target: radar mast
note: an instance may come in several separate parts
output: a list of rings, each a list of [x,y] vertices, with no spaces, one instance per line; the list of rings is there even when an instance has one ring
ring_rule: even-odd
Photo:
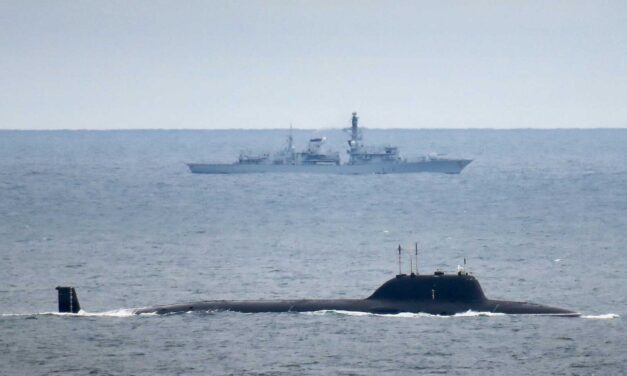
[[[359,159],[357,156],[360,152],[361,147],[360,142],[362,138],[361,133],[358,127],[358,121],[359,119],[356,112],[352,112],[351,128],[345,128],[344,131],[350,134],[350,139],[348,142],[349,148],[348,152],[350,156],[349,164],[356,163]]]

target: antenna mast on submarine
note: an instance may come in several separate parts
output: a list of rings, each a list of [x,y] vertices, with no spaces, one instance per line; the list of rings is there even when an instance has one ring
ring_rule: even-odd
[[[415,255],[416,261],[415,259],[416,271],[416,275],[419,275],[418,264],[418,242],[415,242]]]
[[[399,268],[399,272],[398,276],[400,276],[402,275],[401,262],[401,246],[399,243],[398,250],[398,258]]]

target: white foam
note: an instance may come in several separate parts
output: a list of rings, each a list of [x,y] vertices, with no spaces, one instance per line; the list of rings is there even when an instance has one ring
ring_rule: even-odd
[[[87,312],[81,309],[78,313],[60,312],[48,312],[30,313],[12,314],[8,313],[4,314],[0,314],[0,316],[5,317],[12,317],[10,316],[18,317],[41,316],[58,316],[81,317],[112,317],[121,318],[137,316],[134,309],[119,309],[115,310],[100,312]],[[149,316],[156,315],[156,313],[148,313],[144,314],[141,314],[141,316]]]
[[[499,313],[484,311],[476,311],[468,310],[468,311],[461,313],[456,314],[453,316],[458,317],[489,317],[506,316],[506,314],[504,313]]]
[[[115,310],[101,312],[86,312],[82,310],[75,314],[79,316],[92,317],[116,317],[120,318],[125,317],[131,317],[136,315],[133,309],[119,309]]]
[[[303,314],[316,315],[321,315],[334,314],[359,317],[369,316],[397,318],[444,318],[467,317],[487,317],[504,316],[507,315],[502,313],[484,312],[468,311],[447,316],[443,315],[436,315],[425,313],[415,313],[405,312],[394,314],[379,314],[375,313],[351,311],[337,310],[318,310],[320,311],[307,312],[303,312]]]
[[[353,316],[366,316],[373,315],[367,312],[346,311],[340,310],[317,310],[319,311],[302,312],[300,313],[307,315],[316,315],[316,316],[320,315],[335,314]]]
[[[436,315],[425,313],[415,313],[405,312],[394,314],[381,314],[355,311],[333,310],[317,310],[319,311],[301,312],[301,314],[310,315],[326,315],[331,314],[358,317],[371,316],[378,317],[401,318],[440,318],[471,317],[491,317],[508,316],[503,313],[468,311],[447,316],[443,315]],[[138,316],[154,316],[159,315],[155,312],[136,314],[134,309],[120,309],[111,311],[97,312],[87,312],[82,310],[77,313],[53,312],[25,313],[1,313],[0,317],[22,317],[45,316],[93,317],[105,317],[122,318]],[[610,313],[597,315],[581,315],[580,317],[585,319],[600,320],[607,320],[620,318],[620,314]],[[548,314],[547,316],[560,316],[553,314]],[[193,313],[191,310],[184,313]],[[535,316],[546,316],[540,314]]]
[[[592,315],[582,315],[581,317],[585,319],[603,320],[620,318],[620,315],[612,313],[606,313],[608,314]]]
[[[34,314],[24,314],[6,313],[2,313],[1,315],[0,313],[0,317],[12,317],[27,316],[31,316]]]

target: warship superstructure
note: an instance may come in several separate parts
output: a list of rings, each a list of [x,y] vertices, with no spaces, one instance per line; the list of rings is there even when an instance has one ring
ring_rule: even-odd
[[[353,112],[351,128],[346,129],[350,135],[347,152],[349,156],[348,162],[342,165],[339,152],[323,152],[321,148],[326,138],[313,138],[309,140],[308,147],[303,151],[297,152],[294,147],[291,132],[288,138],[287,146],[282,150],[274,154],[269,153],[256,155],[241,153],[238,160],[233,164],[188,163],[191,173],[218,174],[264,173],[314,173],[337,174],[372,174],[434,172],[453,174],[459,174],[472,160],[466,159],[452,159],[429,155],[412,161],[408,161],[400,156],[398,147],[392,146],[375,147],[362,144],[362,133],[358,126],[358,119],[357,114]]]

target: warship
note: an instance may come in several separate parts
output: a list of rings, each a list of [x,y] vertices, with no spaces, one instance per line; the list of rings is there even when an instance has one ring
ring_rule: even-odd
[[[401,273],[401,249],[399,245],[399,274],[386,282],[365,299],[323,299],[269,300],[209,300],[167,305],[161,305],[132,309],[132,314],[168,314],[198,311],[202,312],[215,311],[230,311],[246,313],[301,312],[309,312],[329,310],[336,311],[363,312],[377,314],[423,313],[435,315],[448,316],[470,311],[509,314],[526,314],[577,317],[579,313],[565,309],[524,302],[488,299],[484,294],[478,280],[459,266],[457,273],[449,274],[438,271],[428,275],[418,274],[417,249],[416,245],[416,272],[412,265],[410,275]],[[57,287],[59,312],[78,313],[81,309],[74,286]]]
[[[321,148],[326,138],[313,138],[309,140],[308,147],[304,151],[298,152],[294,149],[292,133],[288,136],[287,146],[282,150],[276,153],[254,154],[241,153],[237,161],[231,164],[189,163],[188,167],[192,173],[207,174],[278,173],[311,173],[334,174],[378,174],[432,172],[452,174],[458,174],[473,160],[465,159],[453,159],[432,155],[424,156],[415,160],[408,160],[401,157],[398,147],[392,146],[375,147],[362,144],[362,133],[358,126],[358,120],[357,113],[353,113],[351,127],[346,129],[350,135],[348,142],[348,151],[349,159],[347,163],[341,163],[339,152],[323,152]]]

